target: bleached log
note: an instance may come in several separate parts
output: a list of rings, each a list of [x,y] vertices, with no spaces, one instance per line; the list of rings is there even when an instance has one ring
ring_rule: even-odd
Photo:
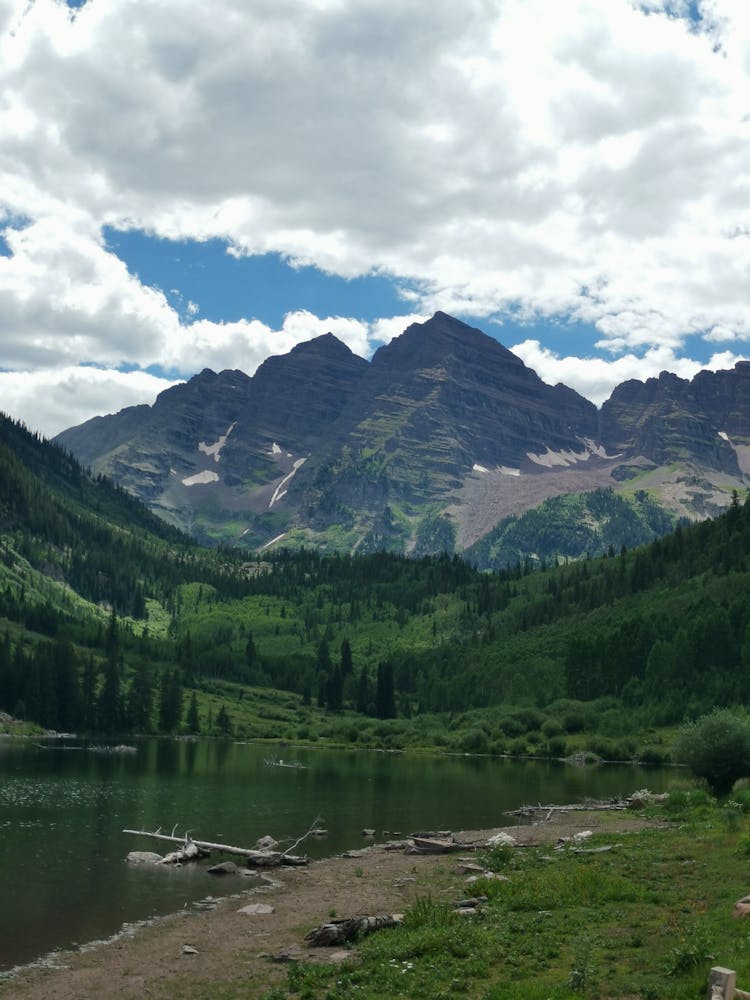
[[[514,810],[506,811],[504,815],[523,817],[535,817],[546,813],[545,822],[555,813],[611,811],[624,811],[627,807],[627,803],[621,800],[609,802],[596,802],[561,805],[539,804],[535,806],[531,805],[526,805]]]
[[[272,852],[264,851],[224,844],[191,839],[191,843],[201,850],[207,852],[216,851],[246,858],[248,864],[256,865],[261,867],[281,865],[300,866],[308,863],[306,858],[276,851]],[[176,844],[184,844],[186,838],[163,834],[158,831],[152,831],[124,829],[123,833],[131,835],[148,837],[164,842]]]
[[[208,852],[199,848],[199,846],[188,837],[186,837],[182,848],[172,852],[166,855],[161,859],[160,864],[182,864],[197,861],[201,856],[205,856]]]

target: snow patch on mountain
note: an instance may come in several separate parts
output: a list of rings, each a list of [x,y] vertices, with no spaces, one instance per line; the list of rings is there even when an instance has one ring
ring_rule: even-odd
[[[235,427],[237,422],[233,422],[223,436],[222,434],[215,443],[210,445],[205,442],[198,443],[198,450],[208,456],[213,456],[216,463],[219,463],[221,452],[225,444],[227,439]]]
[[[591,439],[586,438],[582,439],[584,446],[584,451],[578,452],[571,450],[552,451],[549,446],[544,454],[527,453],[527,458],[532,462],[545,468],[566,467],[589,461],[593,457],[610,460],[620,457],[619,455],[609,455],[604,447]]]
[[[303,457],[294,461],[292,469],[281,481],[276,488],[269,502],[269,509],[273,506],[276,501],[280,499],[286,494],[287,490],[283,489],[287,482],[290,481],[298,469],[303,465],[307,458]]]
[[[499,472],[501,475],[519,477],[521,474],[520,469],[503,466],[495,467],[495,472]],[[491,471],[483,466],[477,463],[472,466],[472,471],[487,474]]]
[[[182,479],[183,485],[188,486],[203,484],[207,484],[220,481],[217,473],[210,470],[204,470],[194,475]]]
[[[287,533],[283,532],[263,545],[258,549],[259,553],[264,551],[277,542],[283,539]]]

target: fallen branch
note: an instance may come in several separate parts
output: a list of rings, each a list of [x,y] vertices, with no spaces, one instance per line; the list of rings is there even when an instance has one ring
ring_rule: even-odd
[[[359,936],[371,933],[385,927],[399,926],[403,920],[402,914],[379,914],[370,916],[358,916],[351,918],[339,919],[312,929],[304,938],[313,947],[328,947],[340,945],[353,940]]]
[[[281,852],[281,858],[289,857],[291,852],[309,837],[317,835],[320,825],[323,821],[322,817],[317,816],[312,822],[305,834],[304,834],[291,844],[285,851]]]
[[[628,807],[627,802],[620,800],[607,802],[594,802],[577,804],[557,805],[525,805],[515,810],[507,811],[505,815],[521,817],[533,817],[545,814],[544,822],[548,822],[555,812],[564,813],[574,812],[617,811],[625,811]]]
[[[308,863],[307,858],[291,855],[289,852],[308,836],[309,832],[299,839],[285,852],[278,852],[260,851],[253,849],[218,843],[196,840],[192,840],[189,836],[181,837],[159,833],[160,828],[156,831],[125,829],[121,832],[131,835],[143,836],[169,843],[185,845],[187,839],[201,851],[209,853],[215,851],[238,856],[245,858],[247,863],[261,867],[270,867],[278,865],[300,866]]]
[[[166,855],[161,859],[160,864],[181,864],[196,861],[201,857],[205,857],[210,853],[206,850],[201,848],[186,834],[184,840],[184,846],[180,849]]]

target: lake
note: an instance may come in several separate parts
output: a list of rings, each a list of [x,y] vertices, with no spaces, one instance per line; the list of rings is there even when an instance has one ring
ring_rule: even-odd
[[[150,739],[137,742],[135,754],[103,753],[92,747],[69,749],[59,742],[0,740],[0,832],[3,905],[0,909],[0,971],[27,963],[51,951],[110,936],[129,923],[176,911],[208,897],[248,889],[246,878],[213,879],[200,865],[179,868],[131,866],[123,861],[130,850],[170,850],[169,845],[121,833],[124,828],[185,832],[189,828],[194,838],[251,848],[263,834],[294,841],[319,816],[328,833],[325,838],[307,840],[303,852],[319,858],[363,845],[362,828],[376,828],[377,834],[435,829],[476,829],[511,824],[504,811],[540,801],[561,803],[626,794],[642,786],[661,791],[675,775],[672,770],[624,766],[578,768],[553,761],[523,761],[474,757],[438,757],[388,753],[263,746],[229,742]],[[271,756],[304,766],[286,768],[266,764]]]

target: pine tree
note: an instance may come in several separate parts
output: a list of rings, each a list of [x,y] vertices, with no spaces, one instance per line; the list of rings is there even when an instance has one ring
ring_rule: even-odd
[[[330,672],[326,686],[326,707],[331,711],[341,711],[343,704],[343,682],[341,670],[338,666],[334,666]]]
[[[96,721],[97,701],[96,697],[97,671],[93,656],[89,655],[85,661],[81,686],[81,723],[85,731],[90,732],[96,728]]]
[[[231,736],[232,732],[232,725],[231,718],[224,704],[222,704],[216,718],[216,728],[221,735],[227,736]]]
[[[128,692],[128,721],[134,732],[145,733],[151,731],[151,719],[153,707],[153,684],[150,667],[144,658],[137,662],[130,684]]]
[[[175,669],[171,671],[164,671],[161,680],[159,711],[159,727],[162,732],[169,733],[177,730],[182,718],[182,689],[179,671]]]
[[[353,672],[353,663],[351,647],[350,643],[348,639],[344,639],[341,644],[340,663],[340,667],[341,675],[344,680]]]
[[[376,714],[381,719],[393,718],[396,714],[393,668],[389,662],[381,662],[378,666],[375,704]]]
[[[188,710],[186,722],[188,731],[192,734],[196,734],[200,732],[200,723],[197,704],[197,699],[195,691],[193,691],[191,697]]]
[[[372,697],[370,679],[364,666],[362,666],[358,676],[356,695],[356,711],[362,714],[370,714],[372,707],[371,703]]]
[[[97,716],[98,728],[103,732],[110,734],[121,732],[123,724],[123,712],[120,673],[115,655],[110,655],[105,662],[104,671],[104,679],[97,703]]]

